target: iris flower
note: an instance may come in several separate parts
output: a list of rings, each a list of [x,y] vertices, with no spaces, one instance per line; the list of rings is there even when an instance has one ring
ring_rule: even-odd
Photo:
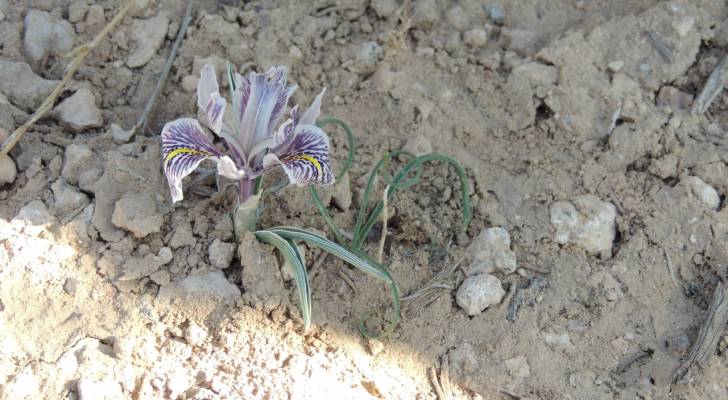
[[[286,86],[286,68],[281,66],[271,68],[265,73],[250,72],[245,78],[227,68],[232,99],[230,104],[221,96],[214,68],[209,65],[204,65],[197,88],[197,104],[202,114],[201,121],[191,118],[181,118],[168,123],[163,128],[161,136],[162,140],[163,168],[169,184],[173,202],[183,200],[182,180],[196,169],[203,160],[209,159],[217,163],[217,174],[233,180],[237,183],[240,204],[255,194],[255,180],[264,173],[277,166],[282,166],[291,184],[302,186],[311,184],[328,185],[334,182],[329,157],[329,140],[325,132],[314,123],[319,114],[325,88],[304,113],[300,114],[297,105],[291,109],[289,119],[278,125],[296,86]],[[227,151],[221,151],[206,132],[205,127],[217,135],[227,147]]]

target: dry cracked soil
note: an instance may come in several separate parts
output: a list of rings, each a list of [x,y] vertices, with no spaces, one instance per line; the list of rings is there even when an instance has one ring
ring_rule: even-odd
[[[728,8],[724,1],[432,0],[194,1],[193,17],[146,129],[130,134],[154,88],[181,25],[186,0],[136,0],[132,10],[83,62],[47,117],[36,123],[7,156],[0,156],[0,398],[15,399],[728,399],[728,341],[725,328],[706,359],[675,384],[672,376],[697,340],[713,294],[728,278],[727,162],[728,94],[720,92],[704,113],[692,113],[693,103],[728,48]],[[455,168],[440,162],[426,163],[416,184],[400,191],[389,201],[384,260],[404,296],[416,295],[433,277],[441,277],[425,296],[408,297],[399,325],[390,336],[369,340],[361,336],[357,324],[364,314],[387,317],[391,307],[387,286],[312,247],[300,246],[308,263],[313,299],[313,328],[304,333],[295,285],[278,252],[247,234],[235,239],[227,213],[234,201],[230,191],[217,192],[214,178],[195,175],[185,183],[185,200],[173,205],[161,167],[159,132],[166,121],[196,114],[195,93],[201,67],[211,63],[221,73],[227,60],[244,73],[284,64],[298,89],[291,103],[307,105],[326,86],[322,115],[339,117],[352,127],[358,146],[352,166],[335,186],[321,190],[322,199],[338,226],[350,231],[372,167],[387,152],[405,149],[419,155],[434,152],[451,156],[464,166],[473,218],[463,230],[462,189]],[[124,5],[120,0],[0,0],[0,142],[27,120],[65,74],[71,50],[93,39]],[[259,226],[291,225],[333,236],[304,189],[286,186],[265,197]],[[329,125],[335,171],[343,165],[349,147],[343,132]],[[379,221],[363,248],[374,256],[383,226]],[[387,165],[393,173],[408,160],[404,155]],[[280,172],[265,180],[272,186],[285,178]],[[386,186],[385,178],[376,181],[375,194]]]

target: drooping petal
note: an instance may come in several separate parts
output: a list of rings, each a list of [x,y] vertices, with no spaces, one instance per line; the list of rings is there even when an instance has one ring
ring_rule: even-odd
[[[290,139],[292,134],[295,127],[298,123],[298,104],[291,109],[290,114],[290,118],[283,123],[279,127],[276,131],[274,135],[274,142],[275,146],[283,144]]]
[[[334,183],[335,178],[330,166],[329,153],[329,140],[325,132],[315,125],[307,124],[299,124],[294,130],[292,139],[283,145],[274,148],[263,158],[263,167],[267,169],[277,164],[281,165],[289,178],[290,182],[298,186],[302,186],[310,184],[327,185]]]
[[[295,86],[286,87],[286,67],[273,67],[263,74],[252,72],[246,77],[236,76],[236,89],[234,94],[236,101],[239,105],[238,115],[240,128],[238,140],[246,150],[250,149],[254,144],[271,136],[277,122],[282,115],[289,99],[295,90]]]
[[[320,113],[321,106],[323,95],[325,94],[326,88],[324,88],[316,97],[313,103],[309,107],[303,114],[300,119],[300,124],[315,124],[316,120]]]
[[[163,168],[169,184],[173,202],[181,201],[183,197],[181,186],[183,178],[190,174],[203,160],[213,157],[222,157],[223,153],[218,150],[208,138],[197,120],[189,118],[182,118],[165,124],[161,135],[162,143]]]
[[[198,106],[204,113],[205,117],[202,122],[217,134],[220,134],[223,122],[223,117],[227,101],[219,94],[219,86],[216,77],[214,68],[207,63],[202,69],[200,79],[197,88],[197,102]]]

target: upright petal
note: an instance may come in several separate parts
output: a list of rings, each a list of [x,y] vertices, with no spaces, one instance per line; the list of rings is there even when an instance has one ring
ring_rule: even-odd
[[[202,69],[200,79],[197,88],[197,103],[199,108],[204,111],[205,117],[202,122],[217,134],[220,134],[223,122],[223,117],[227,101],[219,94],[219,86],[216,77],[214,68],[207,63]]]
[[[327,185],[334,183],[335,179],[330,167],[329,152],[329,139],[323,130],[313,124],[299,124],[294,130],[292,139],[280,146],[274,148],[263,158],[263,167],[267,169],[278,164],[282,166],[288,177],[290,182],[298,186],[302,186],[310,184]]]
[[[162,142],[163,168],[169,184],[173,202],[181,201],[183,197],[181,186],[183,178],[190,174],[204,160],[211,157],[220,157],[224,154],[218,150],[208,138],[197,120],[189,118],[182,118],[166,124],[163,128],[161,136]]]
[[[316,120],[320,114],[320,110],[323,96],[325,94],[326,88],[324,88],[321,93],[317,95],[313,103],[309,107],[303,114],[300,119],[300,123],[305,124],[315,124]]]
[[[286,87],[286,67],[274,67],[263,74],[252,72],[246,77],[237,76],[236,100],[239,100],[240,108],[238,115],[240,123],[240,130],[238,140],[247,152],[255,143],[271,136],[276,123],[283,113],[289,99],[297,87]]]

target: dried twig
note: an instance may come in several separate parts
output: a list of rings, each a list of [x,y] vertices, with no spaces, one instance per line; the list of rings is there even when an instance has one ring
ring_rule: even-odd
[[[655,31],[648,31],[647,35],[650,42],[665,62],[670,63],[672,62],[672,51]]]
[[[65,74],[62,79],[41,105],[26,122],[15,130],[6,140],[3,144],[0,154],[7,155],[32,125],[47,115],[52,109],[56,100],[59,96],[89,53],[98,46],[101,41],[122,21],[134,3],[134,0],[129,0],[120,10],[117,14],[101,31],[92,41],[79,47],[72,51],[69,55],[74,57],[69,65]]]
[[[444,268],[424,285],[411,294],[401,299],[405,315],[412,310],[423,308],[432,303],[445,293],[455,290],[454,286],[448,281],[457,270],[462,260],[460,260],[449,267]]]
[[[447,354],[442,356],[441,361],[440,375],[438,379],[436,367],[432,367],[430,370],[430,378],[437,396],[439,400],[453,400],[453,392],[449,376],[449,360]]]
[[[383,193],[382,200],[383,204],[382,213],[382,229],[380,237],[379,245],[378,250],[378,261],[381,265],[383,262],[383,256],[384,248],[386,240],[387,232],[388,213],[387,209],[388,207],[387,200],[388,196],[388,192],[390,188],[390,185],[387,185]]]
[[[679,283],[678,282],[675,270],[674,265],[670,256],[666,249],[662,247],[664,254],[668,270],[670,274],[672,280],[677,287],[679,287]]]
[[[711,303],[697,339],[690,353],[673,375],[673,382],[683,384],[689,381],[689,373],[693,366],[697,364],[704,367],[710,357],[715,353],[718,342],[725,328],[728,321],[728,296],[726,296],[726,287],[725,283],[720,283],[715,289]]]
[[[692,114],[703,114],[709,107],[712,102],[724,87],[728,78],[728,56],[725,56],[718,64],[712,72],[702,90],[700,94],[693,103]]]
[[[192,18],[193,0],[188,0],[186,11],[174,43],[158,80],[156,86],[152,95],[147,102],[142,114],[137,122],[131,129],[133,135],[144,127],[151,112],[166,81],[167,77],[182,41],[185,35]]]

